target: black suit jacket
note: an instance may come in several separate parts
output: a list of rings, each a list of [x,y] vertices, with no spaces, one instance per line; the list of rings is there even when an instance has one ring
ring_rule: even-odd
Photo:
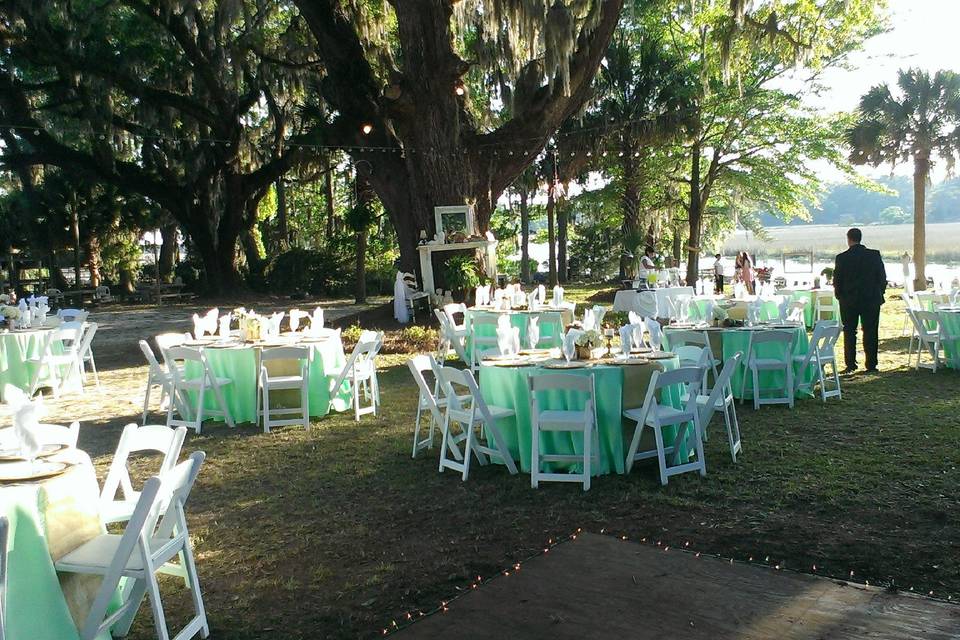
[[[879,251],[867,248],[857,243],[844,252],[836,256],[833,280],[835,294],[841,305],[864,308],[875,307],[883,304],[887,280],[884,265]]]

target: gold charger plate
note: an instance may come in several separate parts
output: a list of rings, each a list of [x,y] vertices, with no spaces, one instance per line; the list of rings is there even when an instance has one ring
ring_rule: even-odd
[[[542,366],[547,369],[573,369],[586,368],[592,364],[584,361],[574,360],[569,362],[561,361],[556,361],[544,363]]]
[[[627,359],[621,359],[612,361],[613,364],[617,364],[629,366],[642,365],[650,364],[650,360],[647,358],[629,358]]]
[[[645,356],[649,360],[669,359],[675,357],[675,354],[671,352],[658,351],[656,352],[652,352]]]
[[[18,482],[38,480],[56,476],[62,474],[70,465],[64,462],[38,461],[31,462],[23,460],[22,461],[6,462],[0,464],[0,482]]]
[[[37,454],[36,458],[42,458],[49,457],[69,448],[66,444],[44,444],[40,453]],[[8,462],[25,460],[25,458],[19,454],[19,448],[14,449],[0,450],[0,462]]]
[[[523,359],[514,359],[512,360],[500,360],[488,362],[489,365],[499,367],[519,367],[532,366],[533,362]]]

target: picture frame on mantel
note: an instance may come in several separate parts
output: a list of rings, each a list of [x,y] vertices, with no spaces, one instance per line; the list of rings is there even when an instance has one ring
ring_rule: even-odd
[[[436,229],[437,233],[442,234],[442,237],[449,238],[451,234],[459,231],[463,233],[467,236],[471,236],[475,234],[475,225],[474,210],[471,205],[455,205],[453,206],[438,206],[434,208]]]

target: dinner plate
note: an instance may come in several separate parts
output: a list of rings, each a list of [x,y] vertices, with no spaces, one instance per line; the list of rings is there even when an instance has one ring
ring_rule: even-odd
[[[36,458],[45,458],[56,454],[68,448],[66,444],[46,444],[42,446],[41,452],[37,454]],[[20,453],[19,446],[11,449],[0,450],[0,462],[14,461],[18,461],[26,459]]]
[[[675,357],[675,354],[671,352],[657,351],[647,354],[645,357],[650,360],[669,359]]]
[[[548,348],[542,349],[523,349],[519,351],[519,355],[538,355],[549,354],[552,350]]]
[[[627,359],[615,359],[611,362],[614,364],[630,366],[638,365],[642,365],[649,364],[649,358],[629,358]]]
[[[18,482],[36,480],[52,477],[61,474],[70,466],[66,463],[41,460],[31,462],[24,460],[0,463],[0,482]]]
[[[534,364],[530,360],[522,359],[514,359],[510,360],[498,360],[487,363],[492,366],[503,367],[518,367],[531,366]]]
[[[573,369],[584,368],[591,365],[590,363],[583,361],[578,361],[574,360],[569,362],[559,361],[548,362],[542,365],[545,369]]]
[[[516,355],[506,355],[500,354],[498,355],[494,355],[484,356],[481,360],[490,362],[516,360]]]

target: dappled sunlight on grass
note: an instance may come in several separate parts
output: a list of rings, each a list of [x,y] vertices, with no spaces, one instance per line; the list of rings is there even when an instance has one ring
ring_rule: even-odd
[[[802,400],[795,409],[738,405],[744,449],[737,465],[731,462],[720,417],[710,426],[706,479],[687,473],[660,487],[654,462],[638,464],[631,475],[598,477],[588,494],[573,485],[548,484],[532,491],[527,475],[510,476],[501,466],[474,467],[466,484],[454,473],[437,473],[437,449],[409,458],[417,393],[401,354],[381,357],[382,414],[355,422],[349,413],[313,420],[311,429],[279,428],[268,434],[251,424],[232,429],[209,421],[200,436],[188,435],[184,452],[202,448],[208,455],[188,510],[213,637],[240,639],[282,635],[291,638],[371,638],[392,618],[415,608],[429,608],[466,585],[540,549],[543,542],[579,527],[653,539],[737,558],[769,559],[795,569],[842,576],[855,575],[872,583],[960,597],[960,561],[953,548],[960,535],[958,436],[960,432],[960,374],[951,370],[936,373],[907,369],[900,303],[888,303],[882,321],[881,375],[858,374],[843,378],[843,401]],[[146,371],[138,353],[118,349],[101,391],[49,403],[53,420],[82,419],[81,446],[92,453],[102,480],[123,424],[138,420]],[[172,627],[188,609],[187,597],[176,579],[162,580]],[[153,638],[148,608],[142,609],[130,638]],[[568,298],[582,301],[597,296],[597,288],[567,287]],[[141,477],[154,469],[155,459],[136,459],[135,470]],[[151,422],[164,420],[154,407]]]

